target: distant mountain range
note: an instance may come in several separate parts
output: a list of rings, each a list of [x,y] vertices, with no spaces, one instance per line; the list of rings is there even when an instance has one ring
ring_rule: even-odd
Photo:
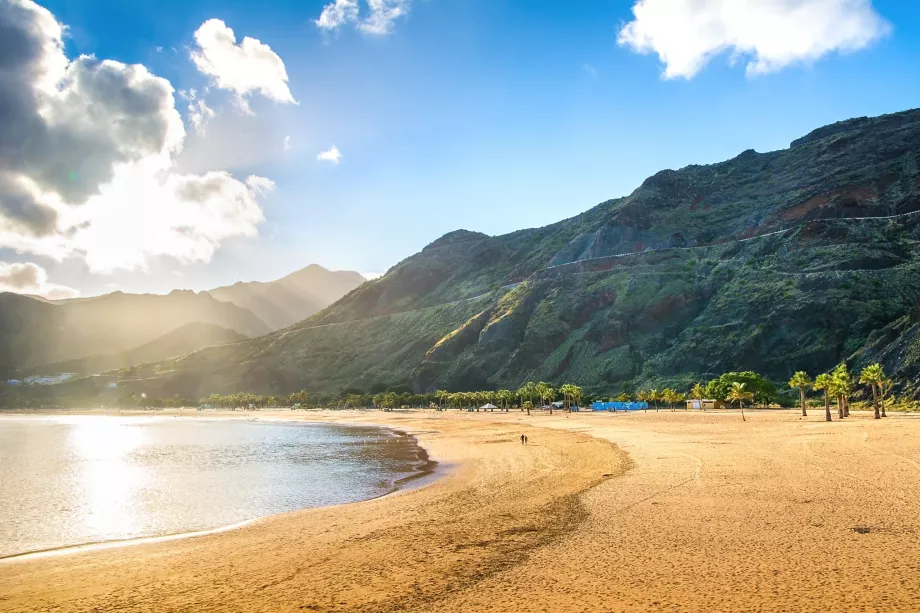
[[[208,292],[174,291],[167,295],[113,293],[95,297],[54,301],[8,293],[0,293],[0,378],[30,374],[57,374],[64,372],[88,374],[170,358],[213,345],[261,336],[312,315],[360,285],[365,279],[356,272],[331,272],[319,266],[312,265],[277,281],[266,283],[240,283]]]
[[[314,264],[278,280],[266,283],[258,282],[239,282],[231,286],[217,288],[209,291],[210,295],[223,302],[229,302],[249,310],[273,330],[278,330],[294,324],[322,310],[364,283],[366,279],[357,272],[343,271],[331,271]]]
[[[346,389],[411,388],[417,391],[515,388],[525,381],[574,382],[594,393],[609,395],[643,388],[673,386],[682,389],[730,370],[756,370],[781,383],[800,368],[816,375],[845,360],[853,369],[879,359],[902,388],[920,396],[920,159],[920,109],[880,117],[852,119],[818,129],[783,150],[765,153],[749,150],[723,163],[658,172],[627,197],[606,201],[580,215],[548,226],[494,237],[467,231],[451,232],[321,312],[280,333],[201,351],[142,370],[126,385],[155,396],[193,396],[240,391],[281,394],[301,389],[336,393]]]
[[[60,362],[42,364],[34,367],[21,369],[16,375],[21,378],[33,375],[44,375],[64,373],[83,375],[106,372],[111,370],[122,369],[186,354],[206,347],[219,345],[246,340],[248,336],[227,328],[207,323],[194,322],[185,325],[141,346],[120,353],[97,355]]]

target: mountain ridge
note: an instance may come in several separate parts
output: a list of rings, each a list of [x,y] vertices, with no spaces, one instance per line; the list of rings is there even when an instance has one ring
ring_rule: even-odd
[[[391,268],[383,278],[364,284],[327,309],[286,330],[229,347],[202,351],[159,367],[164,374],[143,382],[154,391],[181,388],[184,394],[243,390],[281,392],[302,388],[319,391],[406,384],[416,390],[512,387],[524,380],[572,381],[604,394],[662,383],[684,384],[728,370],[753,368],[779,380],[798,368],[818,372],[844,360],[862,361],[883,355],[890,372],[904,378],[915,363],[904,358],[915,346],[901,331],[914,329],[920,273],[918,216],[889,217],[920,211],[920,111],[912,111],[840,123],[815,130],[786,149],[767,153],[747,151],[727,161],[655,173],[628,196],[607,201],[564,221],[494,237],[468,232],[450,233]]]
[[[331,271],[317,264],[313,264],[271,282],[241,282],[209,290],[210,294],[219,300],[236,304],[251,311],[262,320],[273,330],[279,330],[304,319],[328,306],[366,281],[359,273],[351,271]]]

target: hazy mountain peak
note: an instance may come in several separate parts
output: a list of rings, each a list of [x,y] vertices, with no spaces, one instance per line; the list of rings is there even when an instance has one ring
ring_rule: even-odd
[[[216,288],[208,293],[218,300],[233,303],[253,312],[273,329],[280,329],[301,321],[325,308],[365,282],[365,278],[355,271],[331,271],[317,264],[311,264],[278,280],[269,282],[239,282],[231,286]]]

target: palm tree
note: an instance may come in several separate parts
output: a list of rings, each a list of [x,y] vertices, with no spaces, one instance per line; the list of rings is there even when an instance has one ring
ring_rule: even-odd
[[[559,388],[559,392],[563,394],[564,404],[566,411],[570,410],[570,398],[571,398],[574,386],[571,384],[564,384]]]
[[[883,378],[879,384],[879,392],[881,408],[881,416],[884,418],[888,417],[885,411],[885,400],[887,393],[891,386],[892,381],[887,376],[883,376]]]
[[[584,395],[583,389],[577,385],[572,385],[571,395],[572,393],[572,399],[577,406],[581,406],[581,402]]]
[[[508,411],[508,403],[513,399],[514,395],[510,390],[505,389],[498,391],[497,395],[500,400],[503,404],[504,413]]]
[[[881,419],[878,394],[878,386],[880,386],[885,378],[885,374],[882,367],[879,363],[874,363],[864,368],[860,374],[860,383],[871,386],[873,395],[874,419]]]
[[[829,402],[830,396],[830,392],[833,386],[833,380],[830,374],[824,373],[817,376],[813,384],[812,385],[813,389],[824,391],[825,407],[825,413],[826,421],[832,421]]]
[[[531,403],[531,406],[533,406],[533,397],[536,392],[536,383],[529,381],[519,387],[518,394],[521,398],[522,403],[526,396]]]
[[[449,391],[443,390],[437,390],[435,393],[439,403],[439,410],[443,410],[443,404],[449,399],[450,395]]]
[[[803,418],[807,416],[806,407],[805,389],[813,385],[811,379],[807,373],[803,371],[797,371],[790,380],[788,384],[790,388],[797,388],[800,390],[800,394],[802,413]]]
[[[656,389],[652,389],[647,392],[649,401],[654,402],[656,413],[659,409],[658,402],[661,398],[659,391]]]
[[[662,400],[668,404],[670,410],[673,412],[674,408],[672,407],[676,397],[676,392],[669,388],[665,388],[660,395],[661,400]]]
[[[541,401],[549,404],[550,415],[553,414],[552,402],[557,392],[546,382],[539,382],[536,386],[535,390]]]
[[[698,401],[701,409],[705,411],[703,402],[705,395],[705,388],[700,381],[699,383],[694,384],[691,390],[690,394],[692,398]]]
[[[745,383],[737,382],[732,382],[731,387],[726,398],[730,403],[737,401],[741,410],[743,421],[746,421],[743,409],[743,402],[746,401],[753,400],[753,393],[749,392],[745,390]]]
[[[842,363],[835,368],[832,375],[838,385],[836,387],[840,401],[840,406],[841,418],[849,417],[849,407],[848,403],[853,387],[853,379],[847,368],[846,363]]]
[[[648,403],[651,401],[650,392],[645,390],[643,390],[637,393],[637,400],[640,402],[645,402],[646,404],[645,412],[647,412]]]

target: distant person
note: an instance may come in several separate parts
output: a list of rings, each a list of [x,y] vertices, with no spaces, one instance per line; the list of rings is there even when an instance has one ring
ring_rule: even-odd
[[[521,434],[520,438],[522,446],[526,444],[526,435],[522,434]]]
[[[527,435],[522,435],[523,437],[523,442],[526,446],[528,444],[529,440]]]

